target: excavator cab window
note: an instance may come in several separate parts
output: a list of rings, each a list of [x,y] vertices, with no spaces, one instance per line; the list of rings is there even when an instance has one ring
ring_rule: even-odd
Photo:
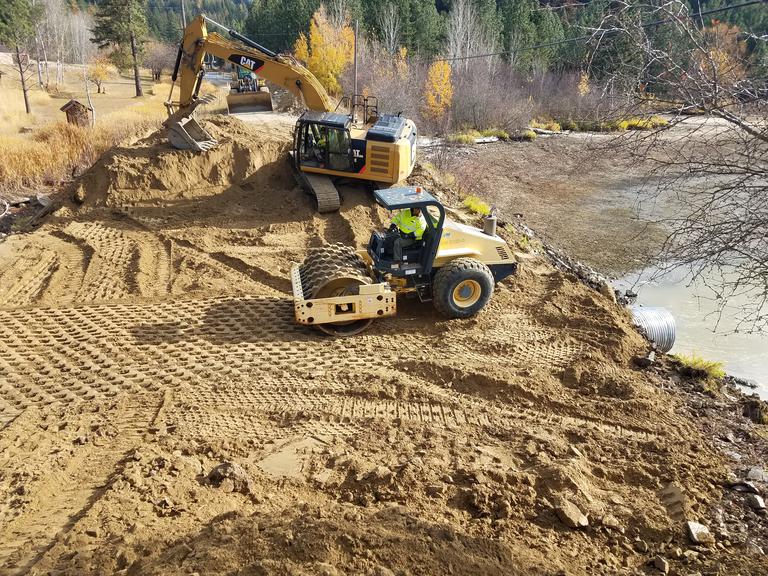
[[[341,171],[348,171],[352,169],[351,150],[351,138],[348,130],[312,123],[305,123],[301,129],[301,143],[299,152],[301,157],[301,164]]]
[[[319,167],[325,167],[328,162],[328,128],[324,126],[310,123],[306,123],[301,128],[301,143],[299,152],[300,156],[301,164]]]
[[[328,128],[328,143],[329,161],[328,165],[331,170],[348,171],[351,169],[351,138],[348,130],[342,129]]]

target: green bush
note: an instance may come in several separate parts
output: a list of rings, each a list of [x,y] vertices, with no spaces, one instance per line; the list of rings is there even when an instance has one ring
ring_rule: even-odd
[[[720,380],[725,377],[726,373],[722,362],[712,361],[707,360],[695,353],[688,355],[681,354],[673,356],[681,365],[684,370],[694,377],[700,377],[710,381]]]
[[[474,144],[476,139],[484,137],[496,137],[502,140],[506,140],[509,139],[509,134],[505,130],[492,128],[480,131],[475,129],[467,129],[460,132],[448,135],[447,140],[451,142],[463,144]]]
[[[472,212],[478,214],[482,216],[486,216],[490,214],[491,210],[490,206],[485,202],[476,196],[470,195],[465,197],[463,201],[463,205]]]

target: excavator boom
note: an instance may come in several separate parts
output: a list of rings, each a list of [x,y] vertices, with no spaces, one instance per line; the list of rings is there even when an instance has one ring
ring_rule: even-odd
[[[207,53],[251,71],[263,78],[286,89],[304,102],[308,109],[320,111],[332,111],[335,107],[330,97],[315,76],[293,58],[272,52],[233,30],[226,28],[201,14],[187,26],[179,50],[172,78],[174,84],[179,81],[180,92],[178,101],[172,102],[170,98],[166,105],[170,114],[165,123],[170,141],[174,147],[185,149],[206,150],[217,143],[192,117],[195,108],[207,100],[198,94],[204,71],[203,63]],[[207,33],[207,22],[225,29],[235,41],[226,38],[215,32]]]

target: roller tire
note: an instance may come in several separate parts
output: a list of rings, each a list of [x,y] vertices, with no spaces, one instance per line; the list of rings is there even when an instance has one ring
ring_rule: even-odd
[[[449,318],[467,318],[476,314],[487,304],[494,290],[494,280],[490,269],[484,264],[472,258],[458,258],[438,270],[435,275],[432,292],[434,307],[443,315]],[[460,296],[457,292],[462,292],[461,287],[468,287],[469,294],[464,303],[456,299],[455,295]]]

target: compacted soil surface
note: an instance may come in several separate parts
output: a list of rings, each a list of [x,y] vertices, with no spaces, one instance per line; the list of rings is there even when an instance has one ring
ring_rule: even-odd
[[[320,215],[294,182],[287,159],[291,126],[213,117],[207,124],[220,146],[204,155],[171,150],[159,135],[110,152],[68,190],[61,206],[31,233],[8,236],[0,252],[0,574],[315,575],[574,574],[756,574],[768,572],[763,547],[768,531],[754,493],[767,489],[762,428],[741,415],[743,401],[732,391],[714,395],[667,360],[637,364],[649,349],[623,309],[531,252],[520,253],[520,273],[498,285],[490,305],[475,319],[446,321],[428,305],[403,299],[397,315],[350,339],[333,339],[294,323],[289,270],[312,247],[338,242],[362,248],[373,228],[386,226],[388,216],[363,189],[347,188],[340,213]],[[412,178],[454,204],[452,192],[421,168]],[[709,532],[692,539],[686,522],[705,525]],[[501,231],[513,245],[517,236],[509,225]]]

